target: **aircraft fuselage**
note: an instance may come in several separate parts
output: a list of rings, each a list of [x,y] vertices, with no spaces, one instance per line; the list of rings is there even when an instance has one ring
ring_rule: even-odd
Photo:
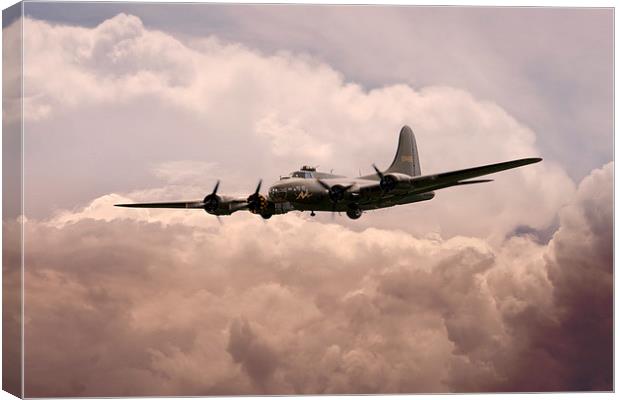
[[[333,178],[322,178],[321,181],[332,187],[350,187],[343,194],[342,198],[335,201],[330,197],[329,192],[313,178],[285,178],[272,185],[268,192],[268,200],[276,205],[280,204],[280,207],[276,206],[276,211],[291,209],[302,211],[326,211],[345,212],[357,206],[363,210],[382,208],[403,204],[401,196],[388,196],[380,190],[376,190],[377,179],[335,177]],[[424,194],[408,196],[407,203],[429,200],[434,197],[434,193],[424,193]]]

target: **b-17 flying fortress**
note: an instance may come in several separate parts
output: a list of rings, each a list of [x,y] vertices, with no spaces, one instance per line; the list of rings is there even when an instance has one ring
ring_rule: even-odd
[[[401,129],[395,158],[388,169],[382,171],[373,164],[376,173],[353,178],[318,171],[312,167],[304,166],[299,170],[281,178],[269,188],[267,195],[261,194],[262,180],[258,184],[254,192],[246,197],[227,196],[218,194],[219,180],[212,191],[203,200],[168,202],[125,204],[116,204],[120,207],[201,209],[216,216],[229,215],[237,211],[245,210],[268,219],[275,215],[284,214],[291,211],[310,211],[312,216],[317,212],[345,212],[350,219],[358,219],[365,211],[430,200],[435,196],[434,191],[448,187],[490,182],[490,179],[471,179],[478,177],[539,162],[542,158],[526,158],[453,171],[422,176],[415,137],[410,127],[405,126]]]

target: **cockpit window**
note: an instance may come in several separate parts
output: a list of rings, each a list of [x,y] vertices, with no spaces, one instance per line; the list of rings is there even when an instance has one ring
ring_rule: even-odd
[[[312,174],[312,172],[306,171],[296,171],[292,173],[291,172],[291,177],[296,178],[300,178],[309,179],[313,177]]]

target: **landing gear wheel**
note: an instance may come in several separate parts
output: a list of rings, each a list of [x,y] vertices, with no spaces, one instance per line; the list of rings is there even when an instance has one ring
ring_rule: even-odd
[[[310,216],[314,217],[316,215],[314,211],[311,211]]]
[[[362,214],[362,210],[358,207],[357,206],[351,207],[351,206],[347,209],[346,213],[348,217],[355,220],[360,218]]]
[[[260,214],[262,218],[266,220],[271,218],[272,216],[272,214],[270,213],[262,213]]]

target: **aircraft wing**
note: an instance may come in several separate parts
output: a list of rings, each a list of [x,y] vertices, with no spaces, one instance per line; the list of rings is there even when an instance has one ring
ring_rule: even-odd
[[[147,203],[119,204],[115,204],[115,206],[120,207],[143,208],[170,208],[179,209],[177,208],[186,209],[200,209],[204,208],[204,203],[201,199],[196,201],[165,202]]]
[[[239,210],[248,209],[251,205],[249,202],[252,197],[248,198],[237,198],[230,196],[218,196],[217,193],[219,187],[220,181],[218,180],[211,194],[208,195],[202,200],[167,202],[134,203],[124,204],[114,204],[118,207],[143,208],[176,209],[202,209],[211,214],[218,215],[229,215]],[[258,196],[262,181],[260,180],[254,196]]]
[[[488,182],[490,180],[476,180],[466,181],[469,179],[535,163],[540,162],[543,158],[524,158],[510,161],[453,171],[430,175],[413,177],[410,181],[413,187],[411,193],[423,193],[452,186],[459,185]]]

